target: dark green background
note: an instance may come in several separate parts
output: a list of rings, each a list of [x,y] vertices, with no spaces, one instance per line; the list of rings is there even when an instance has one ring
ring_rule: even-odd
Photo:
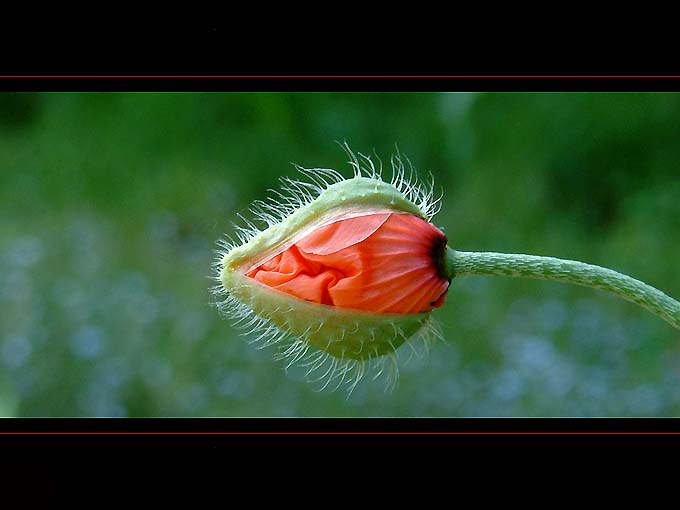
[[[385,394],[382,384],[361,383],[353,394],[318,392],[271,360],[272,350],[256,351],[210,305],[210,268],[216,241],[254,198],[263,198],[280,176],[297,176],[290,161],[309,167],[330,167],[351,175],[346,156],[334,140],[347,140],[353,149],[389,158],[396,142],[423,175],[430,170],[444,191],[443,209],[433,222],[444,229],[455,248],[550,255],[604,265],[646,281],[677,297],[680,291],[680,94],[649,94],[227,93],[0,94],[0,416],[664,416],[680,414],[680,333],[639,307],[597,291],[541,281],[472,277],[455,280],[445,307],[436,311],[447,337],[425,358],[402,367],[399,388]]]

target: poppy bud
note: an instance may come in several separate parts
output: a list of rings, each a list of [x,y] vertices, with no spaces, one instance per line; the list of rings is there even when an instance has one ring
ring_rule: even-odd
[[[397,349],[403,344],[419,340],[427,346],[440,333],[430,314],[432,310],[442,305],[451,280],[445,266],[446,236],[429,220],[437,211],[439,199],[433,199],[433,186],[424,188],[405,178],[403,164],[398,154],[392,158],[393,176],[391,182],[385,182],[368,157],[361,155],[363,166],[346,146],[355,173],[354,178],[346,179],[334,170],[297,168],[312,182],[302,182],[284,179],[285,189],[267,202],[257,201],[251,211],[268,226],[261,231],[248,221],[249,228],[238,228],[240,244],[224,242],[215,266],[219,274],[217,292],[226,298],[219,305],[227,314],[239,319],[246,330],[258,332],[262,346],[279,345],[279,357],[288,361],[287,368],[297,362],[307,368],[306,375],[317,380],[325,379],[324,387],[337,378],[336,388],[346,381],[351,391],[369,368],[376,370],[376,377],[384,372],[386,360],[396,369]],[[398,371],[387,371],[389,385],[395,385]]]

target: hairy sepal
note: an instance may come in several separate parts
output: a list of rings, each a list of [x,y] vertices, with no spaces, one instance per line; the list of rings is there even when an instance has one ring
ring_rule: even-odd
[[[429,320],[431,312],[407,315],[387,314],[375,314],[308,302],[264,285],[235,271],[226,269],[222,274],[223,287],[230,289],[230,294],[249,306],[257,316],[268,321],[279,329],[314,346],[337,358],[366,360],[393,352],[406,341],[417,333]]]
[[[283,251],[315,229],[331,222],[355,216],[391,211],[410,213],[425,219],[423,212],[417,205],[411,202],[393,185],[377,179],[359,176],[330,185],[313,201],[303,206],[278,223],[271,225],[265,230],[256,234],[243,245],[235,247],[225,254],[222,260],[223,273],[228,270],[239,270],[245,272]]]

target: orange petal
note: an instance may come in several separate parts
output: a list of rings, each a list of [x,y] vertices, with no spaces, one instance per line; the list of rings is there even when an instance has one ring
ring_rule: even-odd
[[[442,305],[449,283],[437,266],[437,249],[444,249],[446,242],[444,234],[431,224],[413,215],[400,213],[384,213],[344,219],[317,229],[280,254],[246,274],[262,283],[305,300],[338,307],[382,313],[421,313]]]
[[[383,214],[372,214],[359,217],[351,218],[335,222],[318,229],[298,242],[297,245],[304,253],[319,255],[326,255],[334,253],[354,245],[363,241],[374,233],[386,222],[391,213]]]

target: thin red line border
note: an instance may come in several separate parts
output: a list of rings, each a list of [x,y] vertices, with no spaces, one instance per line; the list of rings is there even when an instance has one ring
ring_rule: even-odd
[[[488,435],[609,435],[680,435],[680,432],[668,431],[649,432],[641,431],[615,431],[611,432],[603,431],[538,431],[534,432],[524,431],[509,431],[505,432],[483,431],[472,431],[466,432],[460,431],[404,432],[392,431],[388,432],[364,431],[339,431],[333,432],[311,431],[307,432],[299,431],[205,431],[198,432],[176,431],[162,431],[156,432],[144,431],[32,431],[0,431],[0,435]]]
[[[0,79],[679,79],[680,75],[0,75]]]

